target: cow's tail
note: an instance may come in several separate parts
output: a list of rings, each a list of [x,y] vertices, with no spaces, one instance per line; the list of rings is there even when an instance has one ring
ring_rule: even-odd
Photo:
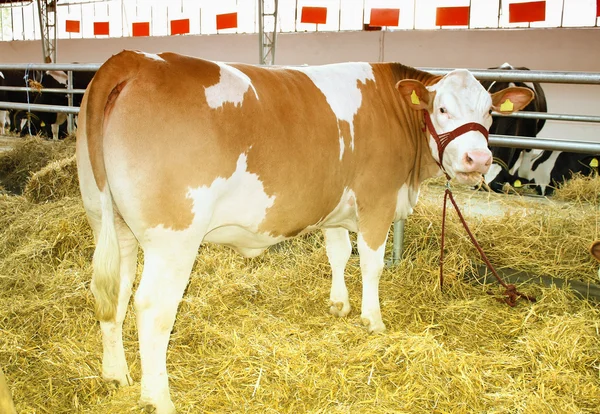
[[[96,240],[96,246],[93,258],[93,274],[91,288],[95,298],[95,309],[97,318],[101,321],[111,321],[115,319],[119,296],[120,288],[120,248],[116,229],[112,198],[109,187],[106,185],[100,196],[101,206],[101,224],[100,231]]]
[[[116,225],[116,217],[118,213],[115,208],[106,172],[104,158],[103,128],[118,95],[131,77],[138,71],[140,53],[125,51],[110,58],[99,70],[93,79],[87,91],[87,96],[84,100],[85,132],[92,171],[97,186],[100,191],[101,219],[100,231],[97,235],[96,244],[93,260],[93,275],[91,287],[96,303],[96,316],[101,321],[111,321],[115,320],[120,288],[120,252],[119,241]]]

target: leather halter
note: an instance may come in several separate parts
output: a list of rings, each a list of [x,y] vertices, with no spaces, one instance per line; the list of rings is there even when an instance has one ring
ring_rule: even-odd
[[[437,145],[439,161],[438,164],[443,171],[446,172],[442,163],[444,151],[449,143],[459,136],[471,131],[477,131],[483,134],[487,143],[489,140],[489,132],[482,124],[474,122],[469,122],[458,127],[452,131],[438,135],[432,122],[428,111],[424,108],[424,119],[425,127],[434,139]]]

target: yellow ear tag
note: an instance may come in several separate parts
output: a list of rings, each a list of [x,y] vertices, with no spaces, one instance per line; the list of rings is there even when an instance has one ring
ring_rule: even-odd
[[[517,179],[517,181],[516,179],[513,186],[516,188],[521,188],[522,186],[522,185],[521,181]]]
[[[597,158],[593,158],[590,163],[589,165],[594,168],[597,168],[599,164],[598,160]]]
[[[45,127],[45,122],[42,121],[41,123],[41,127]]]
[[[414,89],[411,95],[411,100],[412,104],[417,105],[421,104],[420,103],[419,97],[417,95]]]
[[[511,99],[506,99],[504,103],[501,104],[500,109],[501,112],[509,112],[513,111],[514,105],[510,100]]]

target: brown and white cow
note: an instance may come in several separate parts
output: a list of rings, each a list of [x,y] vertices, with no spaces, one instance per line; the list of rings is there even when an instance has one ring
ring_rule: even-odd
[[[442,153],[444,170],[460,182],[474,184],[492,163],[485,136],[491,123],[491,110],[510,103],[508,111],[520,110],[532,99],[533,92],[522,88],[510,88],[490,96],[467,70],[456,70],[442,78],[395,63],[344,63],[312,67],[264,68],[243,64],[225,64],[169,53],[154,55],[125,50],[109,59],[96,74],[82,102],[77,141],[78,172],[84,205],[96,240],[92,286],[103,336],[103,377],[123,385],[131,383],[123,348],[121,330],[135,275],[138,244],[144,251],[144,269],[135,297],[142,367],[141,402],[161,413],[173,413],[166,368],[166,351],[172,326],[200,244],[206,241],[226,245],[246,256],[256,256],[275,243],[320,228],[324,233],[327,253],[332,268],[331,313],[343,317],[351,311],[343,273],[351,251],[349,231],[357,232],[363,285],[361,319],[371,332],[384,331],[377,288],[384,263],[384,247],[391,222],[408,216],[416,202],[420,182],[439,173],[440,148],[430,133],[423,132],[424,113],[437,133],[461,130]]]

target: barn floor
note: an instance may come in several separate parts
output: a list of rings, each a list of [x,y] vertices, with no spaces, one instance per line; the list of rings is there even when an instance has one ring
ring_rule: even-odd
[[[201,248],[171,338],[167,360],[173,400],[179,412],[326,413],[597,413],[600,406],[600,309],[596,303],[579,299],[567,289],[524,284],[519,289],[538,298],[536,304],[520,301],[514,309],[496,300],[503,294],[496,286],[465,283],[463,278],[480,261],[453,212],[448,217],[445,291],[439,291],[439,242],[443,186],[435,182],[425,186],[414,214],[407,220],[404,258],[398,266],[384,270],[380,288],[382,312],[387,332],[370,336],[360,323],[360,268],[357,256],[351,258],[346,272],[352,312],[341,320],[328,314],[330,272],[321,234],[298,238],[255,259],[245,259],[223,247],[208,245]],[[26,196],[0,195],[0,363],[8,379],[19,413],[85,413],[104,414],[138,412],[140,368],[134,312],[131,305],[124,329],[124,342],[134,386],[117,389],[101,381],[101,341],[89,287],[93,242],[76,189],[59,191],[68,178],[71,186],[73,173],[56,180],[57,173],[73,166],[69,163],[60,163],[33,176],[28,184],[48,180],[53,191],[26,192]],[[492,262],[499,268],[509,267],[577,280],[596,282],[597,264],[589,258],[586,248],[599,234],[600,213],[593,204],[578,204],[476,192],[456,186],[455,196],[467,215],[469,224]]]

